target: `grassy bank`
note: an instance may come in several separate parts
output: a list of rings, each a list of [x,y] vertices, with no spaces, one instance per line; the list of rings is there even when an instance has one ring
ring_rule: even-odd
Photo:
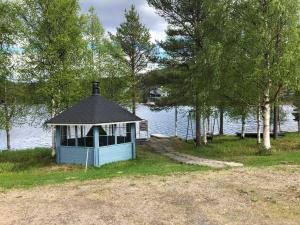
[[[50,149],[40,149],[11,152],[4,152],[0,153],[0,188],[28,187],[38,185],[61,183],[72,180],[83,180],[109,178],[121,176],[158,175],[168,175],[180,172],[201,171],[210,169],[206,167],[186,165],[177,163],[163,156],[151,152],[147,147],[138,146],[138,158],[135,160],[110,164],[97,168],[89,168],[86,174],[82,166],[62,165],[56,165],[51,157]],[[250,138],[241,141],[238,137],[232,136],[216,137],[213,143],[199,148],[196,148],[192,142],[186,143],[175,138],[173,142],[173,148],[181,152],[187,153],[205,158],[240,162],[247,166],[268,166],[288,164],[300,164],[300,134],[296,133],[291,133],[282,138],[272,142],[273,146],[272,155],[268,156],[263,156],[257,155],[258,149],[255,139]]]
[[[256,143],[256,138],[247,138],[242,141],[239,137],[233,136],[229,136],[215,137],[213,143],[199,148],[196,148],[192,142],[186,143],[179,140],[174,140],[174,146],[179,151],[190,154],[206,158],[213,159],[233,161],[240,162],[247,166],[268,166],[284,164],[300,164],[300,133],[289,133],[284,137],[277,140],[272,140],[272,154],[267,156],[262,156],[257,154],[259,147]]]
[[[86,174],[83,166],[56,165],[51,157],[50,149],[38,149],[22,151],[0,153],[0,188],[28,187],[37,185],[61,183],[72,180],[82,180],[108,178],[131,175],[135,176],[144,175],[167,175],[180,172],[198,171],[205,170],[209,170],[209,168],[205,167],[186,165],[179,164],[163,156],[152,153],[144,147],[138,147],[138,159],[129,161],[116,163],[103,166],[100,168],[89,168]]]

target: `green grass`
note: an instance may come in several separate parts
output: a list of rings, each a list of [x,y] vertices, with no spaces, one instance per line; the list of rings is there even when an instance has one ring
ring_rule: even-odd
[[[176,173],[195,171],[209,170],[211,168],[205,167],[179,164],[163,156],[151,152],[144,147],[138,147],[138,159],[110,164],[98,168],[90,167],[86,173],[83,166],[56,165],[51,157],[50,149],[39,149],[11,152],[4,152],[0,153],[0,188],[6,189],[10,188],[27,187],[39,185],[62,183],[73,180],[83,180],[109,178],[115,177],[126,176],[162,175],[168,175]]]
[[[276,140],[272,140],[272,154],[267,156],[262,156],[257,154],[260,147],[256,143],[256,139],[252,138],[249,138],[242,140],[240,138],[233,136],[229,136],[215,137],[213,143],[208,145],[197,148],[191,142],[187,143],[177,140],[174,141],[174,145],[179,151],[190,154],[206,158],[213,159],[233,161],[240,162],[247,166],[268,166],[284,164],[300,164],[300,134],[296,133],[289,133],[283,138]]]
[[[83,180],[109,178],[124,176],[164,175],[178,173],[196,171],[211,170],[207,167],[187,165],[177,163],[163,156],[153,153],[143,146],[139,146],[138,151],[138,158],[134,160],[109,164],[98,168],[90,167],[85,174],[84,167],[71,165],[56,165],[53,160],[49,149],[39,149],[9,152],[7,151],[0,153],[0,189],[36,186],[40,185],[61,183],[73,180]],[[215,137],[213,144],[197,148],[190,142],[186,143],[174,138],[173,147],[179,151],[205,158],[240,162],[247,166],[268,166],[288,164],[293,164],[300,165],[300,134],[296,133],[289,133],[285,137],[272,142],[273,147],[271,156],[263,156],[257,155],[258,149],[255,139],[250,138],[243,140],[233,136]]]

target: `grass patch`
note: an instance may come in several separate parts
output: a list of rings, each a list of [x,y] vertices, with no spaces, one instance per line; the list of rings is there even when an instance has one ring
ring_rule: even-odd
[[[167,175],[178,173],[196,171],[211,170],[209,167],[205,167],[180,164],[161,155],[152,152],[144,146],[138,146],[138,158],[134,160],[109,164],[98,168],[90,167],[85,174],[84,167],[72,165],[57,165],[51,157],[51,153],[49,149],[39,149],[7,152],[9,151],[0,152],[0,189],[23,187],[28,187],[38,185],[52,184],[61,183],[73,180],[83,180],[109,178],[124,176]],[[296,133],[289,133],[285,137],[272,142],[273,147],[271,156],[261,156],[257,155],[258,147],[255,139],[249,138],[242,140],[234,136],[215,137],[213,144],[197,148],[190,142],[187,143],[178,139],[174,139],[172,147],[181,152],[198,156],[205,158],[240,162],[247,166],[268,166],[289,164],[300,165],[300,134]]]
[[[209,170],[208,167],[185,165],[177,163],[163,156],[150,152],[146,147],[138,146],[138,156],[136,160],[127,161],[109,164],[98,168],[90,167],[86,174],[84,171],[84,167],[71,165],[56,165],[51,157],[51,153],[49,149],[40,149],[11,152],[4,152],[0,153],[0,188],[5,188],[27,187],[39,185],[62,183],[72,180],[83,180],[109,178],[122,176],[167,175],[183,172]]]
[[[198,156],[205,158],[223,160],[240,162],[247,166],[268,166],[284,164],[300,164],[300,134],[296,133],[289,133],[284,137],[277,140],[272,140],[272,154],[267,156],[261,156],[257,154],[260,147],[256,143],[256,139],[252,138],[247,138],[243,140],[235,136],[229,136],[215,137],[213,143],[206,146],[202,146],[198,148],[195,147],[193,143],[190,142],[186,143],[180,140],[174,139],[174,146],[178,151]]]

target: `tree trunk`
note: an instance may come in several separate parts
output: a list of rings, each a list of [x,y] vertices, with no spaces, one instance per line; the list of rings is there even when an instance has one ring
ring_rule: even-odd
[[[136,98],[135,93],[133,93],[132,100],[132,113],[135,114],[136,114]]]
[[[245,120],[245,116],[243,114],[242,117],[242,124],[241,135],[241,139],[244,139],[245,137],[245,124],[246,124]]]
[[[273,138],[276,139],[278,138],[278,130],[279,114],[279,107],[277,103],[277,99],[274,103],[274,110],[273,114],[274,112],[273,125]]]
[[[6,101],[6,85],[5,87],[5,100],[4,105],[5,127],[6,134],[7,146],[7,150],[11,150],[10,137],[10,130],[11,120],[9,111]]]
[[[197,147],[201,145],[201,124],[200,126],[201,121],[201,117],[200,108],[199,104],[196,104],[195,113],[196,129],[196,145]]]
[[[267,152],[270,151],[271,147],[270,136],[270,101],[270,97],[269,95],[270,91],[269,87],[267,87],[264,93],[264,97],[262,113],[263,119],[263,150]]]
[[[223,107],[221,107],[219,108],[220,118],[220,124],[219,131],[219,135],[224,135],[224,114]]]
[[[256,117],[257,121],[257,144],[261,144],[261,139],[260,124],[260,108],[258,105],[257,110],[257,119]]]
[[[133,64],[131,70],[132,68],[132,112],[135,116],[136,112],[136,90],[137,92],[136,87],[136,81],[135,68]]]
[[[207,117],[203,116],[203,141],[206,146],[208,142],[207,141],[207,123],[206,118]]]
[[[211,121],[210,116],[208,116],[207,121],[207,132],[210,133],[211,133]]]
[[[7,127],[6,131],[6,135],[7,145],[7,150],[11,150],[10,136],[10,131]]]
[[[178,135],[178,108],[179,107],[175,106],[175,137],[179,136]]]
[[[51,126],[52,141],[52,145],[51,154],[53,158],[56,154],[56,148],[55,133],[55,127],[53,126]],[[52,99],[52,103],[51,118],[53,118],[56,114],[54,109],[55,107],[55,101],[56,100]]]

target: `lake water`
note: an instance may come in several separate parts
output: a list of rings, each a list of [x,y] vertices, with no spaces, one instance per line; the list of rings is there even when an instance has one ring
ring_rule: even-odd
[[[13,128],[11,132],[11,144],[13,149],[24,149],[38,147],[51,147],[51,135],[49,131],[38,126],[22,125],[24,126]],[[158,111],[153,111],[147,106],[143,105],[139,105],[137,109],[137,115],[142,118],[148,120],[149,126],[149,134],[159,133],[170,136],[174,136],[175,128],[174,122],[175,118],[175,111],[174,109]],[[185,107],[179,107],[178,114],[178,135],[183,138],[186,138],[188,120],[187,117],[189,108]],[[297,131],[297,123],[293,119],[292,112],[294,107],[288,106],[283,106],[283,108],[286,113],[285,121],[281,123],[281,130],[290,132]],[[237,120],[232,120],[225,116],[224,121],[224,130],[225,134],[234,134],[240,131],[241,127],[241,122]],[[246,132],[256,132],[256,123],[254,118],[248,118],[246,126]],[[6,145],[6,138],[5,133],[2,129],[0,132],[0,149],[5,149]],[[215,133],[218,133],[218,120],[215,120]],[[146,133],[141,131],[141,137],[145,137]],[[191,129],[189,129],[189,138],[191,138]],[[137,132],[137,137],[139,137],[140,132]],[[212,125],[215,119],[211,119]],[[195,128],[193,128],[194,132]]]

